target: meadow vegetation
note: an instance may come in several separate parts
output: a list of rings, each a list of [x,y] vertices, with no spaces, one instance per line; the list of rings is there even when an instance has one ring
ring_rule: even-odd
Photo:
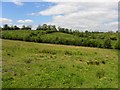
[[[3,40],[3,44],[2,51],[3,58],[2,63],[3,61],[3,65],[2,75],[3,73],[2,82],[3,88],[117,88],[118,86],[118,54],[117,56],[118,51],[114,49],[106,49],[94,48],[75,46],[60,45],[50,44],[46,44],[29,42],[8,40]]]
[[[120,34],[117,30],[117,32],[88,32],[90,31],[80,32],[79,30],[75,30],[59,27],[57,29],[55,25],[46,25],[48,24],[39,25],[36,30],[31,30],[31,26],[27,26],[23,25],[22,29],[16,26],[8,26],[7,24],[0,28],[1,33],[0,34],[3,42],[2,43],[2,82],[3,88],[118,88],[118,52],[120,48],[119,34]]]

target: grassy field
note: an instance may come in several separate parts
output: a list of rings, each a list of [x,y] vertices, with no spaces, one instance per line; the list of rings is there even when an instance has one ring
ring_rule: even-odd
[[[2,55],[3,53],[3,68],[2,72],[3,76],[2,79],[3,83],[3,88],[74,88],[72,87],[81,88],[117,88],[118,86],[118,59],[117,50],[111,49],[87,48],[89,47],[68,46],[66,45],[42,44],[40,43],[27,42],[19,41],[7,40],[3,40],[3,44],[2,51],[3,49]]]

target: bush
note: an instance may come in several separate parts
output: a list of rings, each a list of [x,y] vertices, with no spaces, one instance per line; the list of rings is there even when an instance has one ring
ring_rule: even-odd
[[[115,45],[115,49],[119,49],[120,51],[120,41],[117,41]]]
[[[112,48],[111,41],[109,38],[107,39],[105,39],[103,46],[104,44],[104,48],[108,48],[111,49]]]

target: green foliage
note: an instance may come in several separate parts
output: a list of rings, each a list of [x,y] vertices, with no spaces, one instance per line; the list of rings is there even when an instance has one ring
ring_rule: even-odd
[[[58,31],[57,30],[55,25],[50,25],[45,24],[41,25],[38,25],[37,29],[35,30],[45,30],[46,31],[47,30],[52,31],[50,30],[54,31]]]
[[[4,26],[3,24],[3,29],[6,30],[10,30],[10,28],[6,23]]]
[[[120,50],[120,31],[118,34],[118,39],[115,45],[115,48]]]
[[[100,39],[94,39],[90,37],[86,36],[87,37],[82,36],[84,37],[79,37],[79,36],[75,34],[73,35],[60,32],[53,30],[29,30],[30,31],[26,30],[20,30],[14,31],[12,30],[10,31],[6,30],[8,31],[3,31],[2,34],[2,38],[5,39],[20,40],[25,41],[38,42],[45,43],[60,44],[71,45],[80,46],[93,47],[104,48],[102,47],[107,48],[109,48],[116,47],[117,50],[117,45],[115,46],[114,46],[111,44],[115,42],[111,42],[111,39],[102,40]],[[81,35],[83,34],[85,33],[81,33]],[[94,36],[95,38],[95,33]]]
[[[117,41],[115,45],[115,49],[119,49],[120,51],[120,41]]]
[[[5,39],[20,40],[24,41],[39,42],[44,43],[61,44],[68,45],[83,46],[90,47],[107,48],[111,48],[109,49],[114,48],[119,49],[119,47],[118,43],[116,43],[118,40],[117,33],[119,32],[113,33],[115,32],[88,32],[90,31],[81,32],[77,30],[72,31],[72,29],[58,27],[58,30],[57,30],[55,25],[46,25],[48,24],[39,25],[36,30],[31,30],[31,26],[27,26],[23,25],[23,27],[18,29],[17,31],[17,28],[19,27],[15,26],[11,26],[11,27],[6,24],[7,25],[4,25],[2,34],[2,38]],[[108,38],[110,39],[105,39]]]
[[[104,48],[112,48],[111,41],[108,37],[106,40],[105,38],[104,44]]]
[[[27,26],[23,25],[21,29],[22,30],[31,30],[32,26],[31,25]]]
[[[19,28],[19,27],[15,25],[16,26],[9,26],[7,24],[3,25],[2,31],[3,30],[31,30],[32,26],[31,25],[27,26],[23,25],[22,28]]]

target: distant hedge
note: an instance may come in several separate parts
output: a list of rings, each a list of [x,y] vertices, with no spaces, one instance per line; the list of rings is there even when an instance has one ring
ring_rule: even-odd
[[[43,30],[6,30],[2,31],[2,38],[5,39],[17,40],[26,41],[34,42],[45,43],[59,44],[70,45],[80,46],[93,47],[104,48],[108,48],[112,49],[110,48],[120,49],[119,41],[118,43],[116,39],[116,43],[115,46],[113,46],[110,37],[108,37],[104,39],[89,37],[86,33],[83,33],[84,36],[86,34],[86,38],[85,36],[81,37],[77,35],[73,32],[71,35],[71,33],[69,34],[58,31],[52,30],[45,30],[47,31]],[[95,32],[94,34],[94,37],[96,36]],[[87,33],[90,34],[92,33]],[[97,34],[99,35],[98,32]]]

